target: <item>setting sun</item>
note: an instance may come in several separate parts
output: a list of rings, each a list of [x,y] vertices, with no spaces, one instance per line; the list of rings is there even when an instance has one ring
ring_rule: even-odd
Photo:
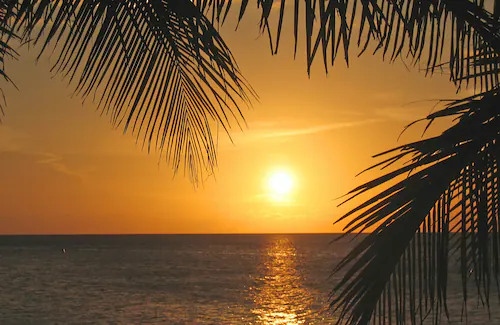
[[[293,181],[292,176],[288,173],[284,171],[279,171],[272,173],[268,180],[268,186],[272,193],[276,195],[284,195],[289,193],[292,189],[293,185]]]

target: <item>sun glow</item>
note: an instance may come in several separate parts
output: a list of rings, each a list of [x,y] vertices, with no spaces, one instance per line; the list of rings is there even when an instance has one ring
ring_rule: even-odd
[[[294,185],[294,179],[290,173],[282,170],[278,170],[270,174],[267,181],[267,186],[272,198],[275,200],[282,200],[286,198],[290,193],[293,189]]]

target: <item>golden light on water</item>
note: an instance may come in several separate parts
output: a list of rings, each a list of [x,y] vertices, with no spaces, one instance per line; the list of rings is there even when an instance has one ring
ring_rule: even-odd
[[[305,317],[311,313],[312,296],[303,284],[303,279],[300,273],[297,269],[297,252],[292,242],[287,237],[279,237],[267,246],[259,266],[261,274],[252,293],[255,307],[252,311],[257,317],[259,324],[270,325],[296,325],[305,323]]]

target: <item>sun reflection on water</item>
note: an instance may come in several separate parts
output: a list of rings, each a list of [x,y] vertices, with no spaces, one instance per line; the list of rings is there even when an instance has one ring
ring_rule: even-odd
[[[255,285],[252,289],[252,295],[255,307],[252,311],[257,317],[258,324],[275,325],[296,325],[305,323],[305,319],[311,312],[312,297],[308,291],[302,283],[303,279],[300,273],[297,269],[299,263],[296,250],[289,238],[285,237],[276,237],[268,245],[262,255],[259,267],[260,277],[256,279]]]

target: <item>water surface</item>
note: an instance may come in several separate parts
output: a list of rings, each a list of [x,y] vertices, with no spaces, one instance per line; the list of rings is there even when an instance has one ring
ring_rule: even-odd
[[[329,245],[334,235],[166,235],[142,236],[0,236],[0,324],[257,324],[331,324],[336,320],[326,309],[329,292],[338,278],[327,279],[334,265],[352,247],[352,243],[345,242]],[[485,312],[471,310],[468,315],[475,324],[500,324],[498,315],[494,310],[489,320]],[[461,296],[451,293],[449,302],[452,313],[461,313]]]

